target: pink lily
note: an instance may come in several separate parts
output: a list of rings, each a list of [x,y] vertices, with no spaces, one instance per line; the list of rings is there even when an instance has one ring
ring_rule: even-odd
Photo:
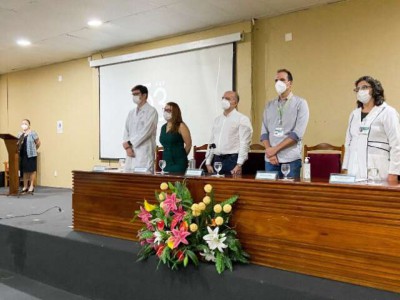
[[[173,249],[177,248],[178,247],[180,243],[186,244],[187,246],[188,242],[186,239],[186,237],[190,235],[190,232],[186,231],[183,227],[182,230],[172,229],[172,237],[170,237],[170,239],[173,243]]]
[[[177,209],[177,202],[178,202],[176,198],[176,194],[175,193],[171,195],[167,195],[166,199],[163,203],[163,208],[166,215],[168,215],[170,211],[178,210]]]
[[[141,211],[138,215],[138,216],[141,220],[142,222],[146,223],[146,224],[150,222],[150,218],[153,216],[141,206],[140,207],[140,211]]]

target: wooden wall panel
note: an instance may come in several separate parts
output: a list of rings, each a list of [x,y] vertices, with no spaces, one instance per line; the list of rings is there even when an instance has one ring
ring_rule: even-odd
[[[235,206],[232,221],[246,250],[251,254],[252,263],[363,285],[400,292],[400,186],[333,185],[322,183],[282,182],[257,181],[249,178],[223,178],[202,177],[187,179],[194,201],[201,201],[204,195],[203,187],[207,182],[214,186],[216,200],[221,201],[235,194],[239,194],[239,200]],[[143,199],[154,202],[154,192],[163,181],[181,181],[183,177],[113,173],[99,173],[74,171],[73,176],[73,218],[75,230],[88,232],[126,239],[135,240],[137,231],[142,226],[139,222],[131,223],[130,221]]]

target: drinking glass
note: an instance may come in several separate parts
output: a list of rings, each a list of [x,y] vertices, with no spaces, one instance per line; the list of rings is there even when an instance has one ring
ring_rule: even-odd
[[[217,171],[217,175],[215,176],[219,177],[222,176],[218,173],[221,171],[222,167],[222,162],[214,162],[214,169]]]
[[[164,160],[159,160],[159,166],[161,170],[161,174],[166,174],[164,173],[164,169],[166,166],[166,161]]]
[[[379,170],[376,168],[369,168],[368,171],[368,182],[372,184],[376,184],[378,182],[376,182],[379,177]]]
[[[125,159],[121,158],[120,160],[119,158],[119,168],[122,170],[124,170],[125,164]]]
[[[282,164],[281,167],[281,172],[282,172],[284,176],[283,180],[288,180],[287,174],[288,175],[290,171],[290,164]]]

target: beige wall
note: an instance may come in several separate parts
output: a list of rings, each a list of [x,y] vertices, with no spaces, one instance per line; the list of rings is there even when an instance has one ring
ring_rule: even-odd
[[[400,92],[395,71],[400,65],[400,43],[397,39],[400,34],[400,23],[398,19],[400,0],[351,0],[268,19],[258,20],[253,28],[249,22],[241,23],[119,49],[101,54],[105,57],[152,49],[237,32],[245,32],[245,40],[237,45],[237,87],[241,97],[240,110],[252,118],[254,129],[253,141],[258,141],[259,137],[262,111],[267,100],[275,96],[273,81],[276,70],[282,67],[290,69],[294,76],[294,92],[308,100],[311,115],[304,141],[308,144],[315,144],[320,142],[343,143],[348,116],[356,103],[352,84],[359,76],[368,74],[380,79],[384,86],[388,103],[400,110]],[[88,62],[85,58],[68,62],[0,76],[0,132],[18,133],[21,118],[29,118],[32,122],[32,127],[37,130],[42,141],[40,152],[39,179],[41,186],[71,187],[71,171],[75,169],[89,170],[98,162],[98,91],[97,70],[89,68]],[[64,121],[64,134],[56,134],[56,120]],[[0,143],[0,161],[6,160],[5,146]],[[284,42],[284,33],[293,33],[293,41]],[[63,81],[58,81],[58,75],[63,75]],[[92,59],[101,58],[100,54]]]
[[[71,170],[90,170],[95,164],[111,162],[99,162],[99,107],[97,70],[89,67],[88,59],[84,58],[72,61],[19,72],[12,73],[0,76],[0,132],[16,134],[20,129],[20,123],[23,118],[30,119],[32,128],[38,132],[42,145],[39,150],[38,183],[45,186],[66,187],[71,187],[72,181]],[[249,115],[251,107],[251,44],[249,37],[251,27],[249,22],[246,22],[205,31],[120,49],[101,54],[104,57],[130,53],[208,38],[236,32],[245,32],[245,40],[237,45],[238,74],[236,82],[238,90],[242,97],[240,110]],[[0,143],[0,162],[7,160],[7,156],[4,143]],[[58,120],[62,120],[64,125],[64,133],[57,135],[56,126]],[[62,81],[57,81],[60,75],[64,77]],[[122,136],[122,129],[117,134]],[[101,57],[97,54],[94,59]],[[1,164],[0,169],[4,170]]]
[[[397,81],[397,75],[400,64],[400,42],[397,37],[400,36],[400,24],[399,20],[400,0],[355,0],[337,3],[269,19],[259,20],[253,30],[254,44],[253,75],[255,131],[255,139],[259,138],[262,112],[266,101],[275,97],[274,84],[273,80],[277,69],[284,67],[292,71],[294,78],[294,92],[308,100],[310,111],[310,120],[304,140],[306,144],[312,145],[322,142],[328,142],[339,145],[343,143],[349,114],[355,105],[355,96],[352,90],[354,81],[363,75],[370,75],[381,80],[385,91],[387,103],[400,110],[400,92]],[[290,31],[293,35],[293,41],[284,42],[284,35]]]

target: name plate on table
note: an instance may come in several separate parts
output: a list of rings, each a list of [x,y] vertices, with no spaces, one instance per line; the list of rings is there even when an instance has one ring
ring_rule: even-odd
[[[278,172],[274,171],[257,171],[255,178],[255,179],[264,180],[277,180],[278,176]]]
[[[135,167],[133,170],[133,172],[138,173],[148,173],[148,169],[145,167]]]
[[[201,177],[203,174],[203,170],[201,169],[187,169],[187,172],[186,170],[185,176],[197,177]]]
[[[344,184],[351,184],[356,182],[356,177],[352,175],[342,174],[338,174],[332,173],[331,175],[330,173],[329,183]]]
[[[95,165],[92,170],[92,171],[97,172],[102,172],[106,171],[106,166],[96,165]]]

